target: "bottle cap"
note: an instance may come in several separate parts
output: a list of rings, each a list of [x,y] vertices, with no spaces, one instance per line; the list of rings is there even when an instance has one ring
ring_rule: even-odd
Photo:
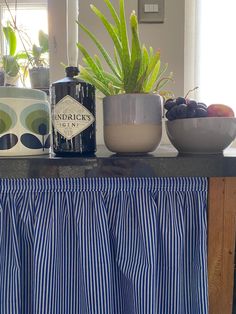
[[[69,77],[73,77],[78,75],[79,74],[79,70],[78,67],[68,66],[70,67],[66,67],[66,76]]]

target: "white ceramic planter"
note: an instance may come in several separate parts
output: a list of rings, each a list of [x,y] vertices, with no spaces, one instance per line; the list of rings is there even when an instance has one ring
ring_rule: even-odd
[[[32,88],[43,89],[48,89],[50,84],[49,81],[49,68],[43,67],[35,67],[29,70],[29,71],[31,86]]]
[[[12,87],[0,87],[0,156],[13,156],[36,155],[48,154],[50,145],[50,123],[49,106],[46,93],[38,90]]]
[[[162,134],[162,99],[159,95],[149,94],[121,94],[123,95],[109,96],[104,98],[103,103],[104,129],[104,138],[105,144],[110,151],[118,153],[146,153],[154,151],[158,146],[161,140]]]

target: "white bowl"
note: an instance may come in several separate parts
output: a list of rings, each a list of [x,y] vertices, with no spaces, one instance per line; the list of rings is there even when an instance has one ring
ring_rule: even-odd
[[[180,153],[197,154],[218,154],[223,152],[233,141],[236,137],[236,118],[226,117],[208,117],[204,118],[197,118],[179,119],[171,121],[166,121],[166,130],[170,141],[173,145]]]

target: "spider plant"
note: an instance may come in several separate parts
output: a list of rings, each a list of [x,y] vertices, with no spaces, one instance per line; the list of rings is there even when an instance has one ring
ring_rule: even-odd
[[[109,9],[114,23],[110,23],[105,15],[94,5],[90,5],[92,11],[101,21],[114,45],[114,55],[112,58],[104,47],[104,46],[90,30],[84,25],[78,21],[80,28],[87,34],[97,47],[101,55],[107,64],[110,70],[106,71],[103,66],[100,57],[96,54],[93,58],[82,43],[76,43],[83,57],[84,66],[80,65],[80,77],[84,80],[93,85],[106,96],[127,93],[158,93],[163,95],[168,92],[161,90],[172,78],[173,74],[165,75],[168,65],[161,67],[160,50],[154,52],[152,46],[148,49],[143,45],[141,45],[137,17],[134,11],[131,13],[129,23],[131,30],[131,42],[128,37],[128,31],[125,17],[124,0],[119,0],[119,12],[116,11],[110,0],[103,0]]]

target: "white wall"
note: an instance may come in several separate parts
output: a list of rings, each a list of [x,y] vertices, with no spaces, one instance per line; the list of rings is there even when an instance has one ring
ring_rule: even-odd
[[[140,24],[140,29],[141,41],[147,46],[151,46],[155,49],[161,49],[161,59],[163,63],[168,62],[170,71],[174,72],[175,80],[175,84],[169,85],[176,95],[183,95],[184,91],[184,31],[185,21],[184,17],[185,9],[185,0],[180,0],[176,1],[170,0],[165,0],[165,22],[162,24]],[[59,29],[54,27],[60,20],[60,25],[65,25],[65,19],[64,15],[66,6],[66,0],[49,0],[49,29],[54,35],[51,40],[50,44],[51,58],[50,63],[56,66],[56,70],[51,74],[52,81],[64,77],[64,72],[58,61],[59,60],[66,63],[66,48],[63,43],[65,40],[65,30],[63,27]],[[102,0],[80,0],[79,5],[79,19],[84,24],[102,41],[108,50],[113,51],[113,46],[106,33],[99,19],[94,15],[89,6],[90,2],[95,5],[104,12],[109,12]],[[103,143],[102,124],[102,107],[101,102],[98,98],[97,105],[97,140],[98,144]],[[88,49],[91,54],[97,53],[97,49],[88,37],[81,31],[79,33],[79,39]],[[137,12],[137,0],[125,0],[126,13],[128,18],[133,9]],[[112,0],[113,4],[118,4],[118,0]],[[57,8],[55,12],[55,7]]]

